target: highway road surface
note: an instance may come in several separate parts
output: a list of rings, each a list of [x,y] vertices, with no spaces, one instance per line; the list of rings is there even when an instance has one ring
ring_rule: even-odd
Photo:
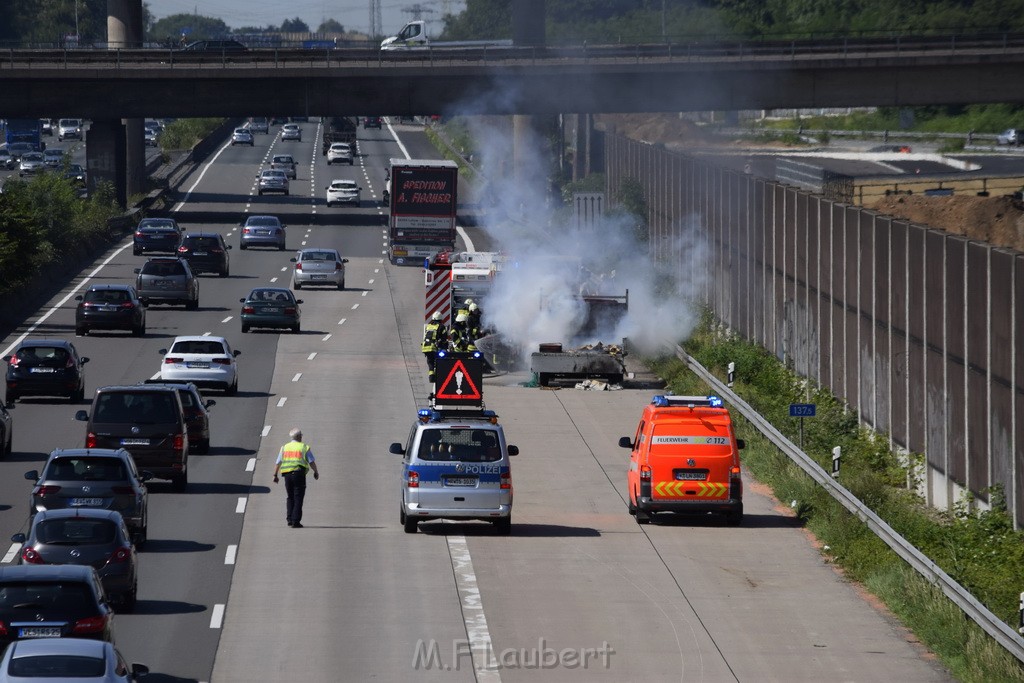
[[[355,166],[327,166],[319,152],[317,120],[302,124],[302,142],[282,142],[275,126],[252,147],[223,147],[181,182],[173,214],[187,228],[220,231],[232,248],[230,278],[202,277],[199,310],[151,306],[145,338],[102,332],[74,338],[72,295],[88,282],[130,282],[143,257],[132,257],[129,238],[100,258],[2,343],[5,350],[24,334],[71,338],[88,358],[87,393],[104,384],[133,383],[154,376],[169,340],[177,334],[219,334],[241,351],[238,396],[214,393],[210,455],[191,455],[188,491],[174,494],[163,481],[152,484],[149,541],[142,551],[137,611],[115,617],[116,643],[128,659],[151,666],[149,681],[287,682],[294,681],[946,681],[950,678],[895,620],[879,612],[821,558],[803,529],[746,481],[746,520],[736,529],[716,519],[678,519],[641,527],[627,513],[624,499],[627,452],[617,446],[618,436],[632,434],[650,388],[597,393],[520,387],[526,376],[505,375],[485,380],[485,397],[522,453],[513,460],[515,499],[512,536],[495,536],[488,524],[432,522],[408,536],[398,523],[400,460],[387,452],[389,443],[403,440],[429,389],[421,352],[423,279],[420,268],[390,266],[383,257],[385,211],[379,201],[388,157],[436,157],[416,125],[360,131]],[[27,529],[30,484],[21,475],[40,465],[51,448],[82,446],[85,425],[72,419],[80,406],[57,400],[28,399],[15,406],[14,454],[0,465],[0,528],[9,535]],[[349,258],[346,290],[303,288],[302,334],[239,331],[239,298],[255,285],[288,284],[292,248],[330,246]],[[301,427],[317,458],[322,477],[309,483],[302,530],[286,527],[283,484],[272,484],[274,458],[293,426]],[[238,248],[238,227],[247,214],[276,213],[288,226],[288,251]],[[292,153],[300,164],[288,197],[256,196],[255,173],[275,153]],[[363,206],[326,209],[322,191],[333,178],[355,178],[363,188]],[[475,245],[490,243],[475,227],[464,233]]]

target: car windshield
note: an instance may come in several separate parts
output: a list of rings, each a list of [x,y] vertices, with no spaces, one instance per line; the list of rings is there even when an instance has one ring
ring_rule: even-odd
[[[56,458],[50,462],[43,478],[47,480],[66,481],[123,481],[127,479],[127,473],[124,463],[114,458],[102,457],[77,457]]]
[[[249,301],[258,301],[281,302],[290,303],[294,301],[290,291],[279,289],[258,289],[251,292],[248,298]]]
[[[0,585],[0,610],[34,610],[42,608],[57,608],[63,611],[83,611],[94,605],[89,589],[85,584],[78,582],[58,582],[32,581]]]
[[[13,677],[40,678],[97,678],[105,675],[106,663],[103,658],[75,655],[50,654],[50,655],[16,656],[11,659],[6,674]]]
[[[331,145],[331,151],[349,152],[349,148],[347,144],[343,143],[336,143]]]
[[[170,353],[189,354],[216,355],[225,355],[226,351],[221,341],[214,340],[180,340],[173,343]]]
[[[43,159],[43,155],[41,153],[32,152],[30,153],[26,153],[22,157],[24,161],[40,161]]]
[[[249,135],[249,131],[247,129],[243,128],[238,128],[234,131],[236,135]]]
[[[121,304],[130,300],[129,294],[126,290],[120,289],[110,289],[108,290],[91,290],[85,294],[84,301],[94,303],[110,303]]]
[[[172,219],[151,218],[147,218],[140,221],[139,226],[140,228],[151,227],[167,227],[176,228],[176,222]]]
[[[117,530],[115,523],[108,519],[64,518],[57,519],[47,519],[37,524],[34,530],[35,540],[40,543],[55,545],[113,544]]]
[[[421,437],[418,457],[422,460],[436,461],[489,462],[501,460],[501,453],[497,431],[489,429],[453,428],[455,429],[426,429]]]
[[[102,393],[98,397],[92,419],[93,423],[106,424],[128,423],[141,424],[175,423],[179,421],[176,404],[171,393],[150,391],[142,392],[111,391]]]
[[[276,217],[264,216],[253,216],[246,220],[246,226],[272,227],[276,227],[280,225],[279,221]]]
[[[277,156],[273,158],[273,163],[290,164],[294,163],[293,159],[288,156]]]
[[[148,275],[164,277],[175,276],[181,276],[186,274],[184,266],[179,260],[172,261],[148,262],[141,268],[141,275]]]
[[[268,171],[263,171],[263,178],[284,178],[285,176],[284,171],[277,171],[272,170]]]
[[[69,355],[66,349],[58,347],[51,347],[34,346],[30,347],[24,347],[18,350],[15,355],[19,363],[23,363],[27,365],[54,366],[62,366],[67,363]]]
[[[219,246],[218,238],[210,236],[211,237],[188,237],[185,241],[186,245],[195,248],[206,248]]]
[[[333,252],[321,251],[306,251],[301,253],[299,261],[331,261],[336,260],[335,254]]]

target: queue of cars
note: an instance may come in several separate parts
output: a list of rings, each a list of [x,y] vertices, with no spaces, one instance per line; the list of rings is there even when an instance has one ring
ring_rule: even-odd
[[[147,541],[149,514],[148,481],[168,479],[176,491],[187,489],[189,455],[210,452],[210,408],[216,405],[199,391],[216,388],[230,395],[238,392],[238,352],[222,336],[177,336],[162,350],[157,377],[141,383],[98,387],[88,408],[77,412],[75,419],[86,423],[84,448],[56,449],[41,468],[24,473],[32,483],[30,527],[14,536],[19,566],[0,568],[0,646],[10,640],[0,672],[45,669],[53,676],[114,676],[109,680],[129,680],[148,671],[142,664],[129,665],[110,643],[115,611],[132,612],[138,599],[138,549]],[[113,329],[145,336],[147,307],[163,304],[198,308],[201,272],[229,275],[228,246],[220,232],[186,231],[171,218],[149,218],[142,221],[132,235],[133,255],[146,257],[135,271],[135,283],[91,283],[76,297],[75,330],[80,336]],[[80,355],[71,340],[25,339],[7,358],[6,405],[30,396],[58,396],[77,402],[84,400],[87,358]],[[257,328],[301,330],[301,300],[286,288],[255,288],[241,303],[242,332]],[[335,249],[297,251],[294,288],[323,283],[344,289],[344,259]],[[286,226],[274,215],[249,216],[239,236],[239,248],[266,246],[279,250],[286,249]],[[10,452],[12,421],[5,405],[0,405],[0,456]],[[278,155],[279,173],[295,172],[296,163],[292,155]]]

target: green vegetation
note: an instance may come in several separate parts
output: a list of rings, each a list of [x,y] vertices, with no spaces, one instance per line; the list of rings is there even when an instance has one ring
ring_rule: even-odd
[[[203,139],[225,122],[223,118],[190,118],[176,120],[166,125],[158,140],[161,150],[166,158],[168,152],[191,149],[196,143]]]
[[[949,514],[930,509],[912,492],[920,456],[902,462],[890,451],[885,435],[875,435],[860,427],[855,416],[825,390],[809,386],[760,347],[735,337],[721,336],[710,315],[683,348],[721,378],[729,361],[736,362],[735,391],[795,442],[799,423],[787,415],[790,402],[816,402],[818,416],[804,421],[804,450],[822,466],[830,470],[832,446],[842,446],[843,460],[840,482],[1008,624],[1015,626],[1018,616],[1018,593],[1024,585],[1024,534],[1015,531],[1001,491],[991,491],[992,510],[978,513],[966,498]],[[915,574],[857,518],[850,514],[735,412],[739,432],[748,442],[742,454],[745,466],[756,479],[770,486],[779,500],[792,503],[797,515],[826,547],[822,554],[875,593],[935,652],[958,678],[967,681],[1024,681],[1024,668],[968,619],[933,586]],[[708,388],[675,357],[652,361],[653,368],[677,394],[704,393]]]
[[[46,172],[25,181],[16,178],[8,181],[0,198],[0,274],[0,294],[11,292],[29,283],[44,266],[69,260],[81,255],[84,249],[95,247],[114,237],[107,227],[107,220],[121,214],[114,197],[113,188],[108,185],[99,187],[87,200],[79,198],[77,188],[60,173]]]

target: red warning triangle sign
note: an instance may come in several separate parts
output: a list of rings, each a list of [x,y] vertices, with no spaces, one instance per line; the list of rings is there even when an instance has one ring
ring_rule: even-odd
[[[453,400],[478,401],[483,399],[480,391],[474,382],[469,371],[460,358],[454,364],[448,375],[441,384],[435,395],[436,399]]]

